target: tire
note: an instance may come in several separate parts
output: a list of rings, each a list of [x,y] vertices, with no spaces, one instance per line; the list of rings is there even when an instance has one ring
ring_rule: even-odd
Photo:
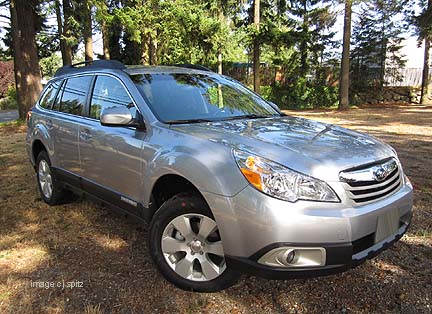
[[[181,193],[176,195],[164,203],[154,215],[150,226],[149,239],[149,247],[151,256],[155,264],[166,280],[184,290],[202,292],[216,292],[231,286],[241,277],[239,273],[226,267],[222,244],[215,220],[205,201],[200,197]]]
[[[63,189],[61,184],[55,177],[51,169],[51,164],[50,160],[46,151],[41,151],[38,156],[36,160],[36,168],[37,182],[40,195],[43,201],[48,204],[52,206],[61,204],[65,202],[67,194]]]

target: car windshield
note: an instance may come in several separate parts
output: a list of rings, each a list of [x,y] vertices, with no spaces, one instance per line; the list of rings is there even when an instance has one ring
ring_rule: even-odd
[[[216,121],[235,119],[269,117],[281,114],[271,106],[271,105],[239,83],[222,76],[216,75],[211,75],[183,73],[160,73],[156,74],[146,74],[132,75],[131,77],[153,112],[160,121],[167,123],[182,123]]]

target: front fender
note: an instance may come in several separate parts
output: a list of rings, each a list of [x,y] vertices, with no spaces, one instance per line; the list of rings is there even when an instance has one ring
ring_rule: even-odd
[[[183,147],[179,147],[162,152],[156,156],[148,165],[147,172],[145,177],[150,178],[150,184],[146,184],[146,191],[144,197],[144,204],[148,204],[150,199],[150,195],[157,180],[161,177],[168,174],[173,174],[178,175],[188,180],[200,191],[229,197],[235,195],[245,188],[248,184],[239,170],[235,162],[230,149],[226,148],[211,149],[210,147],[202,147],[198,150]]]

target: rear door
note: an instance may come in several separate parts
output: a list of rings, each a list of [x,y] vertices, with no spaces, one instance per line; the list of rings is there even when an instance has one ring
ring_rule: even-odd
[[[80,128],[79,143],[84,188],[95,195],[114,204],[140,214],[140,209],[142,166],[141,162],[143,142],[147,132],[131,127],[120,127],[102,126],[99,118],[103,109],[108,107],[127,106],[134,117],[138,111],[131,96],[123,83],[119,78],[106,74],[101,74],[96,77],[89,104],[89,117]]]
[[[74,182],[69,182],[76,185],[80,181],[75,177],[81,174],[81,170],[78,145],[79,124],[85,119],[83,115],[86,104],[88,93],[93,76],[91,75],[84,75],[66,79],[63,84],[57,96],[57,100],[53,107],[52,113],[47,121],[47,125],[53,130],[55,158],[55,166],[61,175],[66,176],[65,181],[68,177]]]

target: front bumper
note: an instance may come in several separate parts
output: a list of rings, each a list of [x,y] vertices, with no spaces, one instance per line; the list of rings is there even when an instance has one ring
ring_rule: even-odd
[[[404,184],[397,192],[385,198],[372,203],[361,206],[354,206],[348,202],[334,203],[327,203],[300,201],[291,203],[276,199],[261,193],[249,186],[233,197],[225,197],[208,193],[203,193],[215,217],[224,246],[224,251],[228,266],[246,273],[250,273],[269,278],[285,278],[312,277],[340,272],[359,265],[367,259],[375,256],[395,242],[405,233],[410,223],[412,215],[413,192],[411,184]],[[281,267],[265,265],[257,262],[263,255],[278,246],[303,247],[319,247],[325,249],[325,262],[322,266],[294,267]],[[400,219],[399,229],[391,235],[387,235],[383,240],[376,240],[378,232],[379,219],[390,213]]]
[[[245,258],[226,255],[225,257],[228,268],[252,275],[269,279],[289,279],[308,278],[331,275],[345,271],[355,267],[376,256],[399,240],[407,231],[411,219],[411,215],[403,218],[409,222],[401,223],[401,226],[396,233],[362,251],[356,252],[356,242],[348,244],[311,244],[311,246],[322,246],[326,251],[326,265],[319,267],[307,267],[303,268],[297,267],[293,268],[281,267],[274,267],[265,265],[258,263],[258,258],[275,247],[284,246],[296,246],[291,243],[276,243],[261,250],[249,258]]]

